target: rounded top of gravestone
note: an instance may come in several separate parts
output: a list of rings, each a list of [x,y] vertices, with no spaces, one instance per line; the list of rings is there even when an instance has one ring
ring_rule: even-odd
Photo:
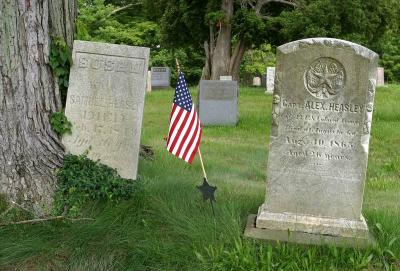
[[[349,49],[354,51],[354,53],[359,55],[365,58],[373,59],[379,57],[378,54],[367,48],[358,44],[348,41],[339,39],[329,38],[325,38],[319,37],[321,38],[311,38],[299,40],[284,44],[278,47],[278,51],[285,54],[291,53],[301,49],[304,49],[316,46],[322,46],[341,49]]]

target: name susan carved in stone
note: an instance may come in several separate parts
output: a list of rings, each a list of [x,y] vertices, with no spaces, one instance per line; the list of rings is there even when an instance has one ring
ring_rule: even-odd
[[[345,85],[345,71],[343,65],[335,59],[326,57],[322,57],[314,61],[306,70],[304,74],[304,79],[305,85],[310,94],[315,97],[321,99],[327,99],[333,97],[343,89]]]

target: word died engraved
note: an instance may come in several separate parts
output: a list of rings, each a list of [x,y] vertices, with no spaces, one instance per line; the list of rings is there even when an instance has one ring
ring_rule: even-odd
[[[345,71],[343,65],[336,60],[331,58],[326,57],[322,57],[313,62],[306,70],[304,74],[304,81],[306,88],[312,96],[321,99],[327,99],[332,97],[338,94],[344,88],[345,84]]]

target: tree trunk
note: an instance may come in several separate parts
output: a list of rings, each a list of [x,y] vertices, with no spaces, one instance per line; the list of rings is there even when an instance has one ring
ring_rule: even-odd
[[[230,65],[230,74],[232,75],[233,79],[239,81],[240,77],[240,66],[246,49],[246,45],[243,39],[239,39],[232,56],[231,58]]]
[[[221,8],[224,13],[225,17],[222,23],[221,22],[215,48],[212,55],[212,59],[211,80],[218,80],[221,75],[229,75],[229,70],[231,51],[231,43],[232,27],[231,22],[233,15],[233,0],[222,0]]]
[[[0,193],[6,195],[10,199],[32,209],[37,214],[42,214],[49,211],[52,203],[53,193],[56,187],[55,171],[62,163],[64,151],[59,139],[50,126],[49,118],[52,113],[61,109],[60,95],[57,82],[48,64],[50,49],[51,35],[66,41],[69,46],[73,44],[74,21],[76,14],[76,5],[74,0],[7,0],[0,2],[0,149]]]

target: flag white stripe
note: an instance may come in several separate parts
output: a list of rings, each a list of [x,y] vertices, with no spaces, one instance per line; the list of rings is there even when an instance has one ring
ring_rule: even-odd
[[[168,148],[169,150],[176,136],[179,129],[185,117],[188,112],[185,110],[179,107],[176,108],[179,108],[179,111],[183,111],[182,115],[181,115],[179,120],[169,140]]]
[[[189,161],[191,156],[193,152],[195,147],[196,147],[197,143],[198,142],[201,129],[199,128],[197,131],[197,133],[195,137],[195,139],[193,143],[190,147],[189,152],[188,152],[186,157],[183,159],[188,162]]]
[[[180,107],[176,107],[174,111],[170,121],[169,130],[170,130],[179,112]]]
[[[198,124],[198,118],[197,114],[193,109],[193,112],[195,119],[194,123],[191,128],[191,130],[186,140],[183,145],[181,152],[179,155],[179,158],[183,158],[183,154],[184,154],[187,148],[190,141],[193,137],[194,132]]]
[[[186,133],[186,132],[190,127],[189,128],[192,119],[194,115],[194,114],[193,110],[192,110],[185,124],[182,125],[185,125],[182,131],[181,132],[176,144],[173,150],[172,149],[172,154],[174,154],[175,155],[179,148],[179,146],[180,146],[184,136]]]

